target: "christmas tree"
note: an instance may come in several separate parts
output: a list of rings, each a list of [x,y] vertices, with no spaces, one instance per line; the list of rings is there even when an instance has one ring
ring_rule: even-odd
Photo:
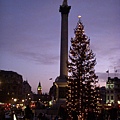
[[[80,120],[85,120],[87,115],[87,112],[90,107],[92,107],[95,113],[97,110],[97,106],[99,98],[98,90],[96,90],[98,81],[98,77],[96,76],[94,66],[96,65],[96,61],[95,56],[90,48],[90,39],[86,36],[84,31],[84,27],[80,19],[80,17],[76,27],[74,31],[75,37],[73,38],[71,38],[71,44],[69,52],[68,69],[68,83],[67,102],[67,110],[70,117],[72,118],[74,112],[79,116]]]

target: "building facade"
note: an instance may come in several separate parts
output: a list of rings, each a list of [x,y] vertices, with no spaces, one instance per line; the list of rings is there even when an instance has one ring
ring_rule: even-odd
[[[23,81],[22,75],[19,74],[15,72],[11,71],[0,70],[0,102],[14,103],[14,100],[20,101],[24,99],[24,100],[26,99],[30,99],[28,98],[32,99],[32,94],[31,87],[27,81]]]
[[[22,95],[22,87],[23,79],[21,75],[17,73],[12,71],[8,71],[0,70],[0,101],[3,102],[12,102],[10,101],[14,98],[21,99]]]
[[[108,79],[106,83],[106,103],[109,104],[113,104],[120,103],[120,79],[117,77],[113,77],[115,78],[108,77]]]

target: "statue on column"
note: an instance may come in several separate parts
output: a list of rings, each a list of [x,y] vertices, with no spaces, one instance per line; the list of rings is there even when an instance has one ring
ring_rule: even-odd
[[[67,5],[67,0],[64,0],[62,5],[65,6]]]

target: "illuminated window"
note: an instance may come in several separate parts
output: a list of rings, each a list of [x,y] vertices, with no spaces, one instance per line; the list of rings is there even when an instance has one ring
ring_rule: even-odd
[[[107,83],[106,88],[109,88],[109,84],[108,85]]]
[[[110,87],[111,88],[115,87],[114,86],[113,83]]]

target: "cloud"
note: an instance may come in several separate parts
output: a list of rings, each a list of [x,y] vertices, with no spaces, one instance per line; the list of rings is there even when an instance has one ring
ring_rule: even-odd
[[[52,54],[42,53],[38,53],[27,51],[17,51],[16,54],[19,58],[26,59],[26,60],[29,59],[30,61],[34,61],[34,62],[46,65],[51,65],[57,63],[59,60],[59,56],[54,55]]]

